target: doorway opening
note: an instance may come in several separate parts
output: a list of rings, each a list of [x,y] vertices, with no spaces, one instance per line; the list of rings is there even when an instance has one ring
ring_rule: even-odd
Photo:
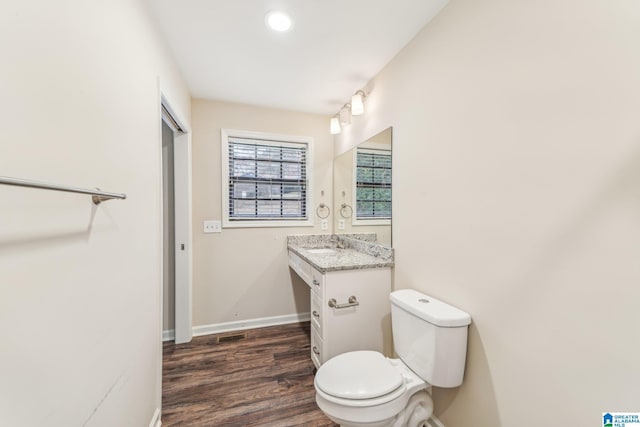
[[[163,340],[173,340],[177,343],[190,342],[192,337],[191,264],[191,147],[190,134],[176,118],[167,102],[162,98],[162,143],[163,245],[163,293],[162,320]]]

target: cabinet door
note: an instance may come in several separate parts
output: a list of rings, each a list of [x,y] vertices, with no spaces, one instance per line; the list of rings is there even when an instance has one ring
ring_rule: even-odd
[[[320,272],[314,268],[309,265],[309,273],[310,277],[309,284],[314,294],[321,298],[323,290],[325,283],[326,275]]]
[[[311,302],[311,324],[312,328],[316,330],[321,337],[323,333],[323,319],[324,315],[322,311],[322,301],[321,297],[316,295],[312,291]]]
[[[389,300],[390,286],[390,269],[366,269],[362,270],[351,270],[327,273],[325,280],[325,289],[323,301],[323,332],[322,336],[324,345],[323,352],[326,357],[325,361],[334,356],[345,352],[359,350],[371,350],[388,353],[388,346],[384,343],[390,340],[390,304]],[[334,298],[337,304],[347,304],[351,296],[356,298],[358,305],[346,308],[335,308],[329,307],[329,301]]]
[[[311,330],[311,358],[317,370],[327,359],[325,353],[325,349],[324,344],[322,339],[316,330],[313,327]]]

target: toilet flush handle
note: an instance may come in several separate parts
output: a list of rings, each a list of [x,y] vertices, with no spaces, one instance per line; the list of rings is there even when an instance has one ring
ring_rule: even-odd
[[[359,303],[357,300],[356,296],[350,296],[348,300],[348,303],[338,304],[335,298],[330,299],[328,302],[328,306],[332,308],[339,309],[354,307],[359,305]]]

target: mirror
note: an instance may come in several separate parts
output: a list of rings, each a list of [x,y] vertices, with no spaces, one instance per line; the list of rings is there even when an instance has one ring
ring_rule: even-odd
[[[338,234],[351,233],[376,233],[378,243],[391,246],[391,233],[392,161],[392,128],[390,127],[334,159],[334,232]]]

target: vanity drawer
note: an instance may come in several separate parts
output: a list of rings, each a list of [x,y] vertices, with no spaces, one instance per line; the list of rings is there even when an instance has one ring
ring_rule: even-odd
[[[322,321],[323,313],[321,308],[322,306],[321,302],[322,302],[321,298],[317,296],[312,294],[311,301],[311,322],[312,328],[316,330],[322,338]]]
[[[323,342],[320,336],[316,330],[312,327],[311,334],[311,357],[312,361],[318,370],[324,361],[323,352]]]
[[[317,296],[322,297],[322,290],[324,286],[325,280],[325,275],[313,268],[309,266],[310,268],[311,283],[310,284],[312,290]]]

